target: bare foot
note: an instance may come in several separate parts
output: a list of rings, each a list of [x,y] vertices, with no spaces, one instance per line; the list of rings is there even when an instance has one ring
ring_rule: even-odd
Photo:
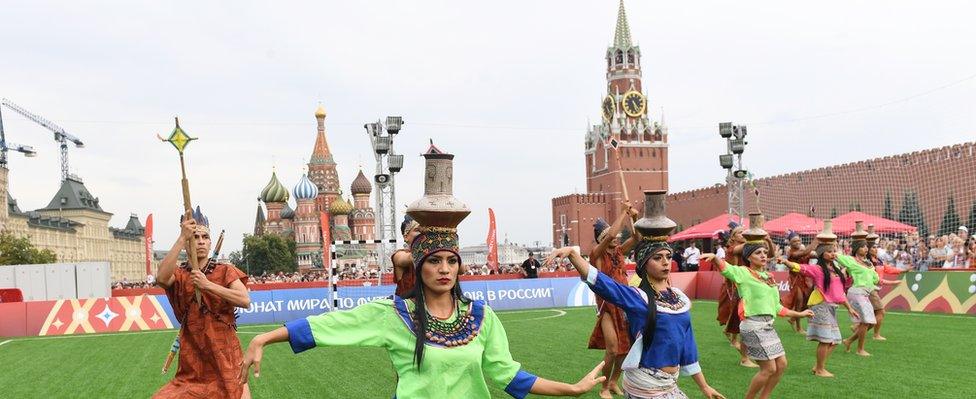
[[[856,352],[857,355],[865,357],[872,356],[871,354],[863,350],[860,350]]]
[[[611,393],[608,388],[602,388],[599,393],[599,397],[602,399],[613,399],[613,397]]]
[[[875,340],[881,341],[885,341],[888,340],[884,337],[879,335],[876,335],[872,338]]]
[[[755,363],[750,359],[742,359],[744,360],[740,360],[740,366],[746,367],[749,368],[759,368],[759,365]]]
[[[818,370],[814,369],[816,370],[812,370],[814,375],[821,377],[830,378],[835,376],[831,373],[824,369],[825,370]]]
[[[849,341],[846,339],[842,341],[842,342],[845,347],[845,352],[850,352],[851,346],[853,342],[853,340]]]
[[[615,383],[614,383],[610,386],[610,390],[613,394],[620,395],[624,395],[624,393],[620,387]]]

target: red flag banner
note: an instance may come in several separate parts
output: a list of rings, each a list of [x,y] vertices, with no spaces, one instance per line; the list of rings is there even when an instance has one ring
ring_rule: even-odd
[[[323,267],[327,272],[331,267],[331,254],[330,247],[332,239],[330,233],[329,214],[326,212],[320,211],[320,222],[323,250]]]
[[[151,266],[152,256],[152,248],[153,226],[153,215],[149,214],[147,218],[144,232],[145,250],[145,259],[146,275],[148,276],[153,274]]]
[[[487,257],[487,263],[491,269],[497,271],[498,269],[498,255],[497,240],[495,216],[493,210],[489,207],[489,218],[490,216],[488,236],[486,240],[488,252]]]

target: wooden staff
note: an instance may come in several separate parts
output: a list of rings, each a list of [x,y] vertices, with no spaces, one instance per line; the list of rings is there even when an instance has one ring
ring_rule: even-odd
[[[614,150],[616,160],[618,164],[618,171],[624,200],[628,202],[630,201],[629,196],[628,189],[626,185],[625,178],[623,172],[623,167],[620,156],[619,145],[616,139],[611,139],[610,143]]]
[[[184,156],[184,150],[191,141],[196,139],[189,136],[180,128],[177,116],[174,121],[176,125],[170,136],[166,140],[159,136],[162,141],[168,142],[176,148],[179,154],[180,166],[182,179],[181,180],[184,209],[184,214],[192,216],[192,208],[187,177],[186,172]],[[196,243],[196,239],[192,236],[186,240],[184,248],[187,255],[188,262],[192,270],[201,270],[195,253]],[[200,290],[195,287],[194,294],[194,300],[202,307],[203,305]]]

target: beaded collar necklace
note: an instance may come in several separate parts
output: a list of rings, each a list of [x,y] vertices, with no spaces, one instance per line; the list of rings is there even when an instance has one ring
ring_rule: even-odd
[[[455,301],[455,306],[456,316],[453,321],[448,322],[440,320],[432,315],[428,308],[426,312],[427,327],[426,339],[431,342],[448,347],[452,347],[465,345],[473,340],[478,334],[478,327],[470,310],[470,306],[463,308],[460,307],[459,301]]]
[[[655,300],[656,304],[663,307],[676,311],[682,308],[685,304],[683,300],[669,287],[662,291],[657,293]]]

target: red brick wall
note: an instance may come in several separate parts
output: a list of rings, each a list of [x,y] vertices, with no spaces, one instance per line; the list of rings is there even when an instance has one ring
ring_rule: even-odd
[[[834,208],[838,215],[848,212],[852,204],[859,205],[862,212],[882,216],[886,193],[890,193],[893,217],[897,218],[906,192],[915,191],[926,224],[931,232],[937,232],[951,194],[962,225],[966,224],[970,209],[976,198],[976,141],[957,145],[897,155],[758,179],[755,184],[760,191],[760,205],[768,221],[789,212],[808,213],[812,205],[817,218],[828,218]],[[726,186],[719,186],[671,194],[667,203],[668,215],[680,225],[688,227],[725,212],[727,205]],[[747,211],[756,211],[756,195],[747,183],[745,193]]]

